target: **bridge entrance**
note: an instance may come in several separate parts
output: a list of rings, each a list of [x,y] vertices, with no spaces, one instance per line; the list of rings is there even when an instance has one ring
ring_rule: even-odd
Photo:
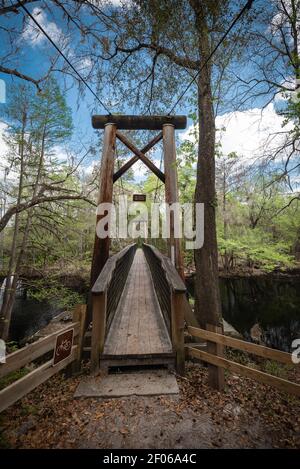
[[[134,364],[174,364],[178,372],[183,373],[184,365],[184,311],[188,306],[185,293],[184,277],[180,239],[175,236],[174,212],[170,209],[166,214],[170,228],[170,236],[168,240],[168,256],[163,256],[155,247],[143,243],[143,250],[134,245],[129,246],[110,258],[110,240],[108,236],[103,238],[95,236],[91,274],[92,296],[92,320],[91,365],[92,372],[97,372],[101,366],[126,366]],[[111,204],[113,200],[113,185],[139,159],[165,184],[165,199],[167,206],[178,202],[175,130],[186,128],[186,116],[134,116],[106,115],[93,117],[92,122],[94,129],[104,129],[104,138],[101,165],[98,204]],[[161,131],[140,150],[131,141],[121,130],[158,130]],[[134,154],[118,171],[114,172],[116,145],[117,139]],[[163,141],[164,173],[145,154],[162,140]],[[107,214],[97,214],[97,224]]]

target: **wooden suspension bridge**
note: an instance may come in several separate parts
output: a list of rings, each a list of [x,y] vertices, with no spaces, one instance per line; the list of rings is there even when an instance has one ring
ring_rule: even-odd
[[[186,297],[186,290],[183,279],[183,268],[180,241],[175,235],[174,213],[169,210],[170,237],[168,241],[168,256],[164,256],[152,246],[144,244],[142,249],[136,249],[135,245],[128,246],[113,257],[109,257],[109,237],[102,239],[96,235],[95,240],[91,275],[92,297],[91,369],[94,373],[102,366],[126,366],[136,364],[175,364],[177,371],[182,374],[184,370],[184,309],[189,307]],[[100,177],[100,188],[98,204],[113,203],[113,185],[136,161],[141,160],[165,185],[165,200],[168,205],[178,202],[175,130],[186,128],[186,116],[93,116],[92,122],[95,129],[104,129],[104,139]],[[160,130],[158,134],[140,150],[132,143],[122,130]],[[133,157],[114,173],[116,140],[121,142],[133,153]],[[161,140],[163,140],[164,174],[145,154]],[[98,223],[104,215],[96,217]]]
[[[38,360],[38,365],[30,372],[0,391],[0,412],[58,372],[66,367],[71,373],[80,370],[83,352],[90,354],[91,374],[97,374],[100,368],[156,365],[171,366],[180,374],[184,373],[185,358],[197,359],[207,363],[209,384],[220,391],[224,388],[224,369],[248,377],[286,392],[300,396],[300,384],[283,379],[227,359],[224,354],[225,347],[229,347],[267,359],[275,360],[293,367],[292,355],[288,353],[225,336],[221,328],[208,323],[203,330],[196,324],[186,295],[180,241],[175,235],[174,211],[167,211],[170,228],[170,236],[168,240],[168,256],[164,255],[154,247],[145,243],[138,249],[136,244],[129,245],[110,257],[110,239],[95,236],[91,273],[91,292],[89,305],[79,305],[74,309],[72,322],[59,331],[53,333],[8,355],[4,363],[0,363],[0,378]],[[101,165],[98,204],[113,202],[113,185],[136,161],[141,160],[165,185],[165,201],[170,205],[178,201],[175,136],[175,130],[186,128],[186,116],[129,116],[108,115],[93,117],[92,122],[95,129],[105,129]],[[158,134],[140,150],[120,130],[160,130]],[[116,144],[117,138],[135,155],[114,173]],[[146,156],[147,152],[163,139],[164,173]],[[196,340],[206,341],[206,348],[184,343],[184,328],[186,322],[188,334]],[[104,215],[97,214],[97,224]],[[52,351],[53,357],[48,359]],[[45,361],[40,364],[43,356]]]

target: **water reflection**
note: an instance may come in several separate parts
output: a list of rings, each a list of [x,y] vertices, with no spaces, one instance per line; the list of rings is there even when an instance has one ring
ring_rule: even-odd
[[[10,329],[10,340],[15,341],[19,343],[23,339],[29,337],[49,323],[53,317],[57,315],[60,311],[57,305],[46,302],[40,302],[36,300],[27,298],[24,296],[16,299],[13,311]]]
[[[250,340],[250,329],[258,323],[263,332],[262,337],[264,343],[268,346],[291,352],[291,344],[293,340],[300,337],[300,277],[278,277],[265,275],[267,276],[248,277],[224,278],[220,278],[220,287],[222,302],[222,309],[224,318],[228,322],[243,335],[245,339]],[[194,292],[193,281],[189,281],[188,286],[189,291],[193,296]]]

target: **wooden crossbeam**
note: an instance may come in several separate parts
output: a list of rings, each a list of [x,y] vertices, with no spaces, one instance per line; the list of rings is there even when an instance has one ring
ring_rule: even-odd
[[[157,168],[151,160],[145,156],[145,154],[136,147],[124,134],[117,130],[116,135],[119,140],[138,157],[164,184],[165,180],[165,176],[163,172],[158,168]]]
[[[115,182],[125,173],[129,170],[131,166],[139,160],[139,156],[135,155],[127,162],[117,171],[116,172],[113,177],[113,182]],[[151,148],[161,140],[163,136],[163,132],[161,132],[157,135],[143,147],[140,151],[144,154],[148,152]]]

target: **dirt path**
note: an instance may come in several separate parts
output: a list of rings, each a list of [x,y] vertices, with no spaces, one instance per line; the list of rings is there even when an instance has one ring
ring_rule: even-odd
[[[99,400],[88,398],[75,400],[72,396],[81,377],[65,379],[61,376],[54,377],[1,415],[0,420],[2,430],[1,447],[20,448],[217,448],[243,448],[300,447],[300,400],[280,393],[272,389],[249,380],[235,376],[227,377],[227,388],[225,393],[219,393],[210,389],[207,385],[207,372],[205,368],[195,364],[188,364],[186,379],[178,379],[180,390],[180,397],[134,397],[118,399]]]

